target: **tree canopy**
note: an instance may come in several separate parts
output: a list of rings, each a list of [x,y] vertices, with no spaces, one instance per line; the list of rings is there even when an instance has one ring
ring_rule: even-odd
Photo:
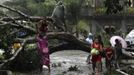
[[[106,13],[108,14],[117,13],[121,11],[122,9],[123,11],[123,6],[120,6],[122,5],[118,2],[121,0],[106,0],[105,2],[105,6],[107,9]]]

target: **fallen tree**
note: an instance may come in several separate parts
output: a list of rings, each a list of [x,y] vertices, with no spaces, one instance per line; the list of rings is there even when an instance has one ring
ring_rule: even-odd
[[[67,43],[62,43],[61,45],[53,46],[54,47],[49,47],[50,51],[50,55],[51,54],[58,51],[67,50],[81,50],[86,52],[90,52],[90,48],[88,44],[84,42],[79,40],[74,36],[68,33],[62,32],[51,32],[47,34],[47,35],[50,41],[50,39],[56,39],[63,40]],[[36,40],[35,35],[34,37],[26,38],[23,39],[17,38],[18,39],[21,41],[24,41],[22,43],[22,47],[21,47],[17,50],[13,56],[8,59],[2,60],[0,60],[1,66],[0,64],[0,68],[1,68],[8,63],[12,62],[22,50],[26,44],[31,43],[36,43]],[[32,49],[34,50],[38,49],[36,48],[37,49]]]
[[[18,37],[14,38],[15,39],[20,39],[18,40],[22,41],[22,47],[21,47],[15,52],[13,56],[8,59],[2,60],[0,60],[0,68],[2,68],[5,64],[10,62],[14,60],[19,54],[22,50],[22,49],[26,50],[24,49],[26,44],[31,43],[36,43],[36,22],[42,19],[43,17],[38,16],[36,17],[27,15],[22,12],[17,10],[4,5],[0,5],[0,7],[7,9],[11,11],[15,12],[21,16],[13,17],[9,16],[3,13],[1,13],[7,17],[2,17],[0,20],[0,28],[4,28],[5,30],[9,25],[11,28],[11,32],[9,31],[7,35],[16,36],[13,34],[15,34],[21,31],[22,30],[26,31],[24,32],[31,34],[29,35],[28,35],[22,38]],[[53,29],[53,32],[48,32],[48,34],[47,35],[49,40],[51,39],[55,39],[62,40],[62,43],[56,46],[49,47],[50,51],[50,55],[51,54],[57,51],[66,50],[80,50],[88,52],[90,52],[91,49],[90,49],[89,45],[85,42],[78,39],[77,37],[70,33],[66,32],[62,31],[64,32],[55,32]],[[33,25],[32,27],[31,25],[18,22],[18,21],[22,21],[25,20],[27,22],[33,22],[34,27]],[[5,32],[7,32],[6,30]],[[3,36],[5,36],[4,34]]]

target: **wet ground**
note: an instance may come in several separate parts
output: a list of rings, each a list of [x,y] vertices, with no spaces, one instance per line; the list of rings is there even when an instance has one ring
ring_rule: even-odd
[[[86,60],[89,54],[85,52],[73,50],[68,50],[70,51],[63,51],[55,53],[50,56],[51,58],[51,67],[52,65],[51,71],[51,75],[88,75],[92,74],[92,72],[91,65],[87,65]],[[68,69],[72,66],[72,68],[72,70]],[[77,68],[73,68],[75,65],[76,67]]]
[[[18,73],[20,74],[16,73],[12,75],[91,75],[92,73],[91,65],[87,65],[86,60],[89,54],[85,52],[77,50],[64,50],[66,51],[61,51],[54,53],[50,55],[51,61],[51,73],[48,73],[48,71],[44,71],[41,73],[36,72],[36,71],[32,73],[27,73],[23,74],[25,73],[22,74]],[[69,67],[73,66],[72,67],[72,68]]]
[[[91,64],[87,64],[86,61],[87,58],[89,54],[85,52],[77,50],[68,50],[64,51],[61,51],[54,53],[50,55],[51,61],[51,73],[49,74],[48,71],[44,71],[41,73],[36,73],[36,72],[24,74],[13,74],[15,75],[92,75],[92,71]],[[122,62],[127,62],[134,63],[133,60],[131,61],[124,61]],[[106,69],[104,65],[103,66],[103,70],[107,71],[106,70]],[[121,74],[117,73],[119,74],[111,74],[114,75],[123,75]],[[103,73],[102,75],[104,75]]]

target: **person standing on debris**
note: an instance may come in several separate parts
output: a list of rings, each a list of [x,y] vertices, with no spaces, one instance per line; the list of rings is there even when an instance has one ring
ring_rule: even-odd
[[[93,72],[94,70],[93,74],[94,72],[99,75],[100,75],[102,70],[101,68],[102,66],[101,67],[101,62],[102,56],[100,54],[102,51],[102,47],[101,43],[100,43],[98,38],[95,38],[93,43],[91,47],[92,50],[91,51],[92,59],[91,57]]]
[[[44,19],[39,21],[37,25],[37,42],[38,50],[40,57],[41,67],[41,71],[45,69],[48,69],[50,73],[50,59],[49,55],[48,42],[47,35],[46,34],[48,30],[48,23],[46,18]]]

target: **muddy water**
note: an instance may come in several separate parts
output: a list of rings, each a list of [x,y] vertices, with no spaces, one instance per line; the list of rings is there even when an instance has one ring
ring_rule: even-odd
[[[87,65],[86,60],[88,56],[88,53],[82,51],[76,50],[70,50],[68,51],[62,51],[54,53],[50,55],[51,61],[51,75],[90,75],[92,72],[91,65]],[[68,69],[70,66],[74,66],[77,65],[78,69],[78,71],[68,71]]]

